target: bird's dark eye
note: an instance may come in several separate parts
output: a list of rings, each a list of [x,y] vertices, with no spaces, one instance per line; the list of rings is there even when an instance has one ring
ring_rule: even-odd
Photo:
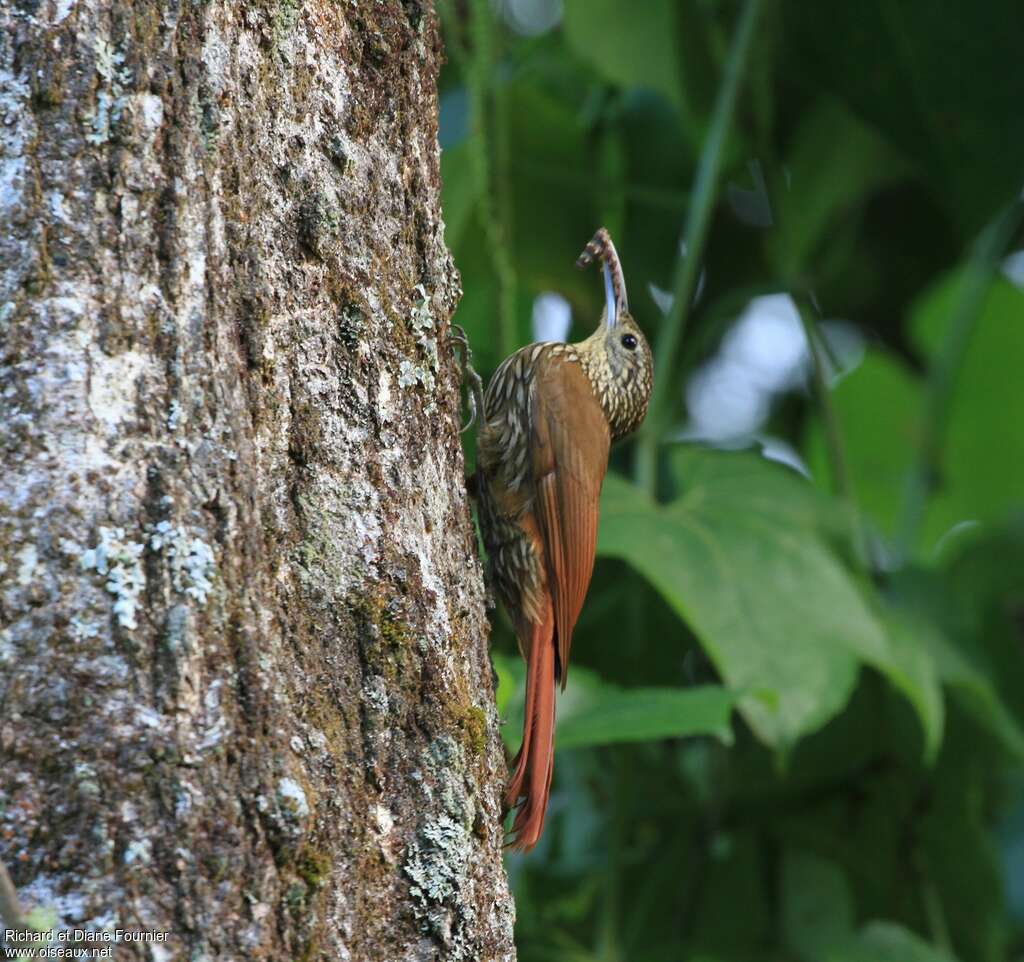
[[[621,343],[626,349],[631,350],[635,349],[637,345],[637,339],[631,334],[625,334],[621,339]]]

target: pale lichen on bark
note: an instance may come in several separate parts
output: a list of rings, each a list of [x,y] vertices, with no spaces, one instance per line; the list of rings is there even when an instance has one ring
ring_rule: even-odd
[[[139,926],[171,933],[163,945],[122,947],[120,957],[156,959],[512,959],[511,904],[501,863],[500,784],[504,772],[487,655],[482,580],[462,482],[457,372],[445,335],[459,292],[440,222],[435,83],[440,54],[433,10],[413,0],[246,4],[27,0],[0,8],[0,488],[0,859],[10,866],[23,904],[49,906],[66,927]]]

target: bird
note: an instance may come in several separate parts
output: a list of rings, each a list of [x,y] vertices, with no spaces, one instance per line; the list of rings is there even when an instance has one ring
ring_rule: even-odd
[[[516,810],[509,843],[514,850],[529,851],[541,837],[553,771],[556,683],[565,689],[572,636],[592,575],[596,547],[600,492],[608,464],[610,445],[637,429],[645,416],[653,382],[653,360],[649,344],[629,310],[621,263],[608,231],[601,227],[575,262],[581,270],[596,260],[602,264],[606,302],[595,332],[579,343],[535,342],[516,351],[500,364],[487,385],[478,437],[476,485],[480,528],[487,555],[490,582],[511,618],[527,671],[523,737],[504,792],[504,811]]]

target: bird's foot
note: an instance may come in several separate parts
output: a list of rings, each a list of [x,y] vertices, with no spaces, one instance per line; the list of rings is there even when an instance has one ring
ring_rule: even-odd
[[[467,402],[470,414],[469,419],[461,429],[461,433],[467,431],[475,422],[478,416],[482,416],[483,408],[483,381],[472,365],[472,353],[467,336],[463,328],[458,325],[450,325],[449,339],[454,349],[458,349],[460,355],[459,362],[463,382],[467,382]]]

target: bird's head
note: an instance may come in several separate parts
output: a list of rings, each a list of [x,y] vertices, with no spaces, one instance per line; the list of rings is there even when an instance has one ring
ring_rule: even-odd
[[[606,303],[597,328],[592,335],[579,345],[580,350],[589,357],[589,372],[598,390],[630,395],[630,407],[645,411],[652,383],[652,354],[646,338],[629,310],[627,292],[620,261],[607,230],[603,227],[598,230],[577,261],[577,267],[584,268],[597,258],[602,262]]]

